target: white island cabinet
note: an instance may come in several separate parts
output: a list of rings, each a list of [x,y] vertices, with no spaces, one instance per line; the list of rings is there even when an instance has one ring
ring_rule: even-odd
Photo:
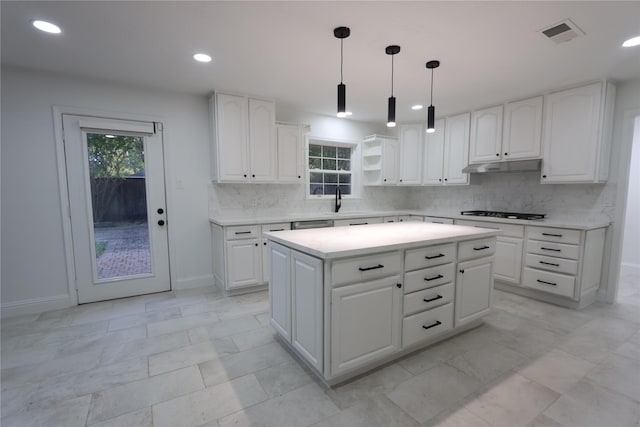
[[[283,342],[292,349],[328,384],[335,384],[396,358],[477,325],[490,308],[493,283],[493,255],[495,251],[495,237],[500,231],[462,226],[416,222],[396,222],[360,226],[288,231],[267,233],[271,261],[270,292],[271,323]]]

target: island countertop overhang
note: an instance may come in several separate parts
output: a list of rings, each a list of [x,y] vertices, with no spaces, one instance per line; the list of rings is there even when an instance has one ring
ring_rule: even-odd
[[[438,244],[493,237],[503,233],[499,230],[456,225],[423,223],[419,222],[406,222],[404,223],[389,223],[314,229],[271,232],[265,234],[269,240],[325,260],[364,255],[402,249],[407,249]]]

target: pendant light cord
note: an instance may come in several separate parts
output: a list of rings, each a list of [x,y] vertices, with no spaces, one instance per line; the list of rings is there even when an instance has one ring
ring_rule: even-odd
[[[392,65],[391,82],[391,95],[393,98],[394,86],[394,56],[396,55],[391,55],[392,59]]]
[[[341,38],[340,40],[341,42],[341,53],[340,57],[341,61],[341,66],[340,70],[341,78],[341,85],[343,82],[343,40],[345,40]]]
[[[430,70],[432,71],[431,80],[431,96],[430,105],[433,105],[433,74],[433,68]]]

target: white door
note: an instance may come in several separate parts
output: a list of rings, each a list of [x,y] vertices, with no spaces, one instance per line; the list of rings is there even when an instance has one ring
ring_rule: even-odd
[[[331,376],[335,376],[356,368],[364,366],[370,362],[380,359],[400,349],[401,329],[400,321],[402,317],[401,308],[402,289],[396,286],[400,281],[400,276],[388,278],[336,288],[331,291]]]
[[[471,121],[470,150],[469,159],[470,163],[497,161],[501,159],[503,107],[503,105],[498,106],[472,112]]]
[[[423,185],[442,185],[443,176],[445,121],[444,119],[438,119],[435,124],[435,132],[427,134],[425,139],[423,165]]]
[[[245,239],[243,240],[235,240],[227,242],[227,257],[228,261],[227,276],[227,289],[232,289],[260,284],[262,276],[261,265],[262,251],[260,247],[261,242],[257,239]]]
[[[406,125],[400,127],[399,182],[400,185],[421,185],[422,161],[422,150],[424,129],[422,124],[416,125]]]
[[[462,169],[467,166],[468,162],[469,144],[469,130],[470,114],[466,113],[451,117],[447,117],[445,129],[444,168],[444,184],[468,184],[469,180],[468,174],[462,172]]]
[[[274,102],[255,99],[250,98],[248,107],[249,115],[249,144],[251,181],[256,182],[275,182],[276,170],[275,109]]]
[[[523,239],[520,238],[506,237],[501,236],[497,238],[496,245],[494,268],[494,274],[496,279],[513,284],[519,285],[520,281],[523,253]]]
[[[76,283],[79,304],[170,290],[170,283],[162,133],[160,123],[125,121],[63,114],[63,127]]]
[[[542,126],[542,119],[543,97],[540,96],[511,103],[505,104],[503,139],[503,159],[510,160],[519,159],[536,158],[540,158]]]

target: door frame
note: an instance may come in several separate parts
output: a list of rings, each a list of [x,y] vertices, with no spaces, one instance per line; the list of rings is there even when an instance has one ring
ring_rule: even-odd
[[[162,116],[133,113],[125,113],[89,108],[71,107],[54,105],[52,108],[55,139],[56,158],[58,175],[58,183],[61,205],[60,205],[62,221],[63,245],[70,305],[79,305],[76,281],[76,272],[71,223],[71,215],[69,197],[63,128],[63,114],[118,120],[141,121],[162,123],[163,129],[167,124],[167,118]],[[163,154],[166,209],[168,214],[173,204],[172,195],[169,189],[171,170],[167,148],[165,144],[166,139],[163,131]],[[175,241],[174,227],[168,225],[169,268],[170,290],[174,289],[177,268],[176,261],[175,246],[171,243]]]

